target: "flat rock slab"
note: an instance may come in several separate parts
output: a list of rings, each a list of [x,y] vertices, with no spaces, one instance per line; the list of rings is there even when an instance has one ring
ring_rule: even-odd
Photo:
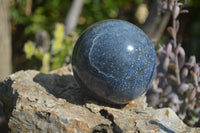
[[[200,128],[191,128],[184,124],[170,108],[156,109],[147,106],[146,97],[142,96],[126,105],[115,106],[100,102],[88,96],[77,84],[73,77],[73,76],[70,64],[69,66],[58,69],[47,74],[44,74],[34,70],[20,71],[11,75],[4,81],[0,83],[0,99],[4,106],[4,112],[8,121],[8,127],[10,128],[10,132],[34,132],[44,132],[53,133],[57,132],[64,133],[94,133],[98,132],[109,133],[127,133],[148,132],[146,133],[163,132],[171,133],[180,132],[200,132]]]

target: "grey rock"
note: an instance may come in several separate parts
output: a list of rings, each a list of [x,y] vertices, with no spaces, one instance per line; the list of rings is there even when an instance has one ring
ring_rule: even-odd
[[[98,132],[119,133],[123,132],[128,133],[143,132],[147,133],[162,132],[200,132],[200,128],[191,128],[184,124],[170,108],[156,109],[147,106],[146,99],[144,95],[123,106],[111,105],[97,101],[86,95],[84,91],[79,87],[73,77],[70,65],[46,74],[44,74],[34,70],[20,71],[11,75],[4,81],[0,83],[0,99],[4,105],[4,109],[6,117],[9,120],[8,125],[10,132],[28,132],[32,133],[39,132],[46,132],[50,133],[59,132],[63,133],[66,132],[83,133]]]

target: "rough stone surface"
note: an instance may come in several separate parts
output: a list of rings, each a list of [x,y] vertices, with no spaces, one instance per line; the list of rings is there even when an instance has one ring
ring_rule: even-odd
[[[64,67],[48,74],[44,74],[34,70],[20,71],[11,75],[4,81],[0,83],[0,99],[3,103],[6,116],[9,121],[8,124],[11,132],[30,132],[44,132],[53,133],[57,132],[82,133],[94,133],[98,132],[109,133],[122,133],[120,132],[129,133],[141,132],[152,133],[169,132],[173,133],[178,132],[200,132],[200,128],[191,128],[185,125],[170,108],[154,109],[150,107],[147,107],[146,98],[144,95],[123,106],[109,105],[110,104],[101,103],[86,95],[79,87],[73,78],[71,68],[69,65],[68,67]]]

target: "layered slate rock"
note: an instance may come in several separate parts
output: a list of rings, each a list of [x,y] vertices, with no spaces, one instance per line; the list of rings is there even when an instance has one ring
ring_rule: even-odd
[[[0,83],[0,100],[3,102],[5,114],[8,121],[8,126],[11,132],[47,132],[51,133],[60,132],[72,132],[76,133],[81,132],[95,132],[115,133],[128,132],[130,133],[141,132],[200,132],[200,128],[191,128],[184,124],[172,110],[168,108],[158,109],[154,109],[150,107],[147,107],[146,98],[144,95],[138,98],[126,105],[122,106],[111,105],[97,101],[90,97],[82,90],[80,88],[75,81],[72,74],[71,65],[46,74],[44,74],[34,70],[20,71],[11,75],[4,81]]]

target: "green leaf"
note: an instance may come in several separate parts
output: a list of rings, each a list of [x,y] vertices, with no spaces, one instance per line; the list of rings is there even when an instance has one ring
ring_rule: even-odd
[[[35,50],[35,46],[34,46],[33,42],[29,41],[25,43],[24,47],[24,51],[27,59],[31,59],[31,58],[34,54]]]

